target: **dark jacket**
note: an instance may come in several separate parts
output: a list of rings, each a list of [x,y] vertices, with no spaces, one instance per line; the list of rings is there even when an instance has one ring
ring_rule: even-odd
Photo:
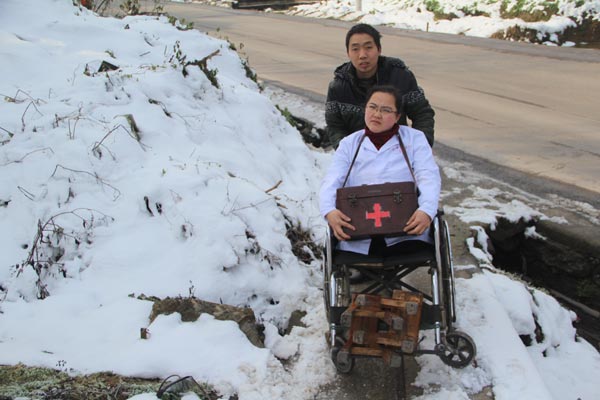
[[[357,80],[354,66],[350,62],[346,62],[337,68],[334,73],[334,79],[330,82],[328,90],[325,114],[329,141],[335,148],[342,138],[365,127],[364,122],[364,109],[367,93],[357,85]],[[376,75],[376,84],[389,84],[398,88],[402,94],[404,106],[400,124],[407,125],[407,117],[411,120],[413,128],[424,132],[429,144],[433,146],[434,136],[434,112],[425,96],[423,91],[418,85],[415,77],[402,60],[396,58],[380,56],[378,60],[378,67]]]

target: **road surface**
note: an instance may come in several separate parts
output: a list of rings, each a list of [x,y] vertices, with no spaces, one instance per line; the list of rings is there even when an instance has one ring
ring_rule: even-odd
[[[469,154],[479,156],[496,164],[591,191],[600,194],[600,51],[594,49],[562,48],[507,42],[498,40],[410,31],[381,27],[383,54],[402,58],[412,69],[436,112],[436,141]],[[324,102],[329,80],[335,67],[346,60],[344,41],[346,31],[353,24],[339,21],[297,17],[193,4],[168,3],[165,9],[168,13],[194,23],[196,29],[230,40],[248,60],[260,79]]]

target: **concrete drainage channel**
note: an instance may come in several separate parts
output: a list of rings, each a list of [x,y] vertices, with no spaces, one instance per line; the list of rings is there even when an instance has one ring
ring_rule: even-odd
[[[594,241],[594,232],[569,231],[569,228],[547,221],[528,221],[520,220],[515,223],[501,218],[493,230],[487,227],[486,232],[490,240],[489,249],[493,256],[493,263],[495,267],[518,275],[536,287],[545,288],[559,301],[578,315],[578,320],[575,324],[578,334],[600,350],[600,249]],[[532,230],[544,238],[536,237]]]

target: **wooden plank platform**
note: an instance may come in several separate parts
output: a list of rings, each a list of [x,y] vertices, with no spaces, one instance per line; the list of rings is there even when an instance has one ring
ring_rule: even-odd
[[[354,294],[352,303],[343,314],[341,320],[341,325],[348,330],[348,339],[340,351],[348,357],[353,356],[362,356],[381,357],[389,366],[398,366],[400,354],[412,354],[417,349],[423,298],[422,294],[407,291],[395,290],[390,298],[376,295]]]

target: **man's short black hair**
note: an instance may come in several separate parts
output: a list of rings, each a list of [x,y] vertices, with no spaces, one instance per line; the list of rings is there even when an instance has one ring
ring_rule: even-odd
[[[380,40],[382,35],[372,26],[368,24],[361,23],[353,26],[347,33],[346,38],[346,46],[347,52],[349,49],[349,44],[351,36],[355,34],[366,34],[370,35],[373,39],[375,43],[378,50],[381,50],[381,44]]]

